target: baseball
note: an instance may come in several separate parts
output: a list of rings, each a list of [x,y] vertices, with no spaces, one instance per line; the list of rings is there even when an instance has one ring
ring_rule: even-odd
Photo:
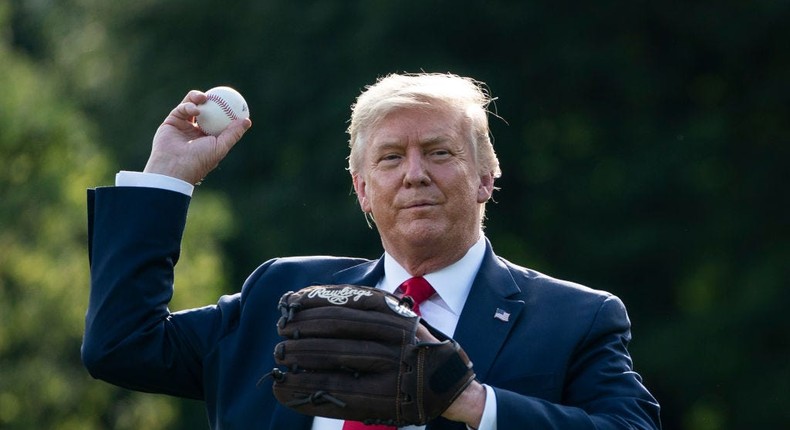
[[[249,118],[249,109],[245,100],[241,94],[233,88],[225,86],[221,86],[210,89],[206,93],[208,98],[206,102],[197,106],[200,112],[196,119],[196,123],[202,132],[209,135],[218,136],[233,120]]]

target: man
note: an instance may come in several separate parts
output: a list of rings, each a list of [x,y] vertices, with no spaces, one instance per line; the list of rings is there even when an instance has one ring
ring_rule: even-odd
[[[206,95],[193,90],[169,115],[155,135],[151,154],[143,173],[120,172],[114,186],[89,191],[90,252],[92,284],[83,349],[83,360],[93,376],[125,387],[204,400],[213,429],[247,428],[340,430],[343,421],[303,416],[277,403],[268,387],[255,384],[274,367],[273,348],[280,341],[275,329],[277,301],[284,292],[318,284],[352,284],[376,287],[400,295],[403,280],[422,275],[437,292],[419,305],[424,319],[460,344],[472,360],[477,378],[428,429],[546,429],[659,428],[659,407],[634,370],[627,350],[631,327],[622,302],[614,296],[550,277],[512,264],[495,255],[482,230],[484,212],[500,170],[489,136],[486,108],[491,100],[478,81],[449,74],[389,75],[364,91],[354,104],[351,121],[349,169],[361,209],[377,226],[385,252],[379,260],[321,257],[272,259],[250,275],[239,294],[220,298],[216,305],[175,313],[166,308],[172,294],[172,279],[192,188],[216,166],[251,125],[250,120],[237,121],[217,138],[202,135],[193,122]]]

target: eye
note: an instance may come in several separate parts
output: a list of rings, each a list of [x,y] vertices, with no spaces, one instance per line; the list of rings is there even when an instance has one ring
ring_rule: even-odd
[[[388,153],[380,157],[380,161],[385,162],[390,162],[399,160],[401,157],[401,155],[394,153]]]
[[[438,160],[449,158],[452,154],[449,150],[445,149],[441,148],[443,149],[436,149],[432,150],[429,154],[430,157],[436,159],[440,159]]]
[[[390,153],[386,153],[382,155],[378,158],[377,164],[382,167],[388,166],[393,167],[397,165],[403,157],[402,155],[396,152],[392,152]]]

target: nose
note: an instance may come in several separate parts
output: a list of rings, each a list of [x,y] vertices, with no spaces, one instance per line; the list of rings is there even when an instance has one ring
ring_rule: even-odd
[[[415,150],[407,152],[405,163],[404,184],[406,187],[417,186],[424,186],[432,183],[427,168],[427,161],[421,151],[413,151]]]

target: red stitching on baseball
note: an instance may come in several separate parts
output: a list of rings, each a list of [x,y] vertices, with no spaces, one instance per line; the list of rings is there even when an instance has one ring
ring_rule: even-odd
[[[224,99],[219,96],[215,94],[209,94],[206,99],[213,101],[218,104],[225,114],[232,120],[238,119],[237,115],[233,111],[229,105]]]

